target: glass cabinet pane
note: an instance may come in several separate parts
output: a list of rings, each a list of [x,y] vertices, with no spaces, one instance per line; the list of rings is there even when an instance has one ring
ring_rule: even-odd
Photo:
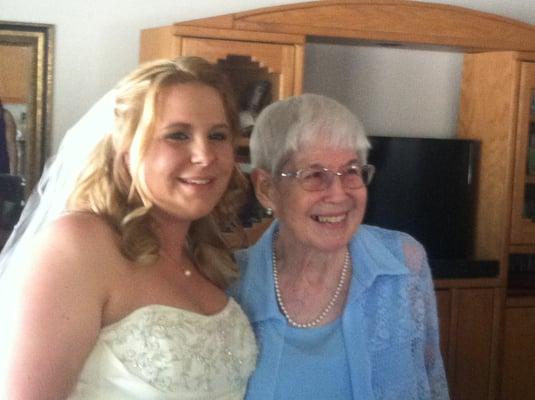
[[[518,115],[515,144],[514,168],[511,225],[511,245],[535,245],[535,62],[522,62],[519,84],[518,101]]]
[[[524,196],[524,208],[523,217],[535,221],[535,90],[532,91],[529,113],[529,126],[527,131],[528,137],[528,141],[526,163],[526,174]]]

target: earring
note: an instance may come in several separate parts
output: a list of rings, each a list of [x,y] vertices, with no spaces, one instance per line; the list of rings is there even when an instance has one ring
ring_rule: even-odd
[[[267,209],[266,207],[265,214],[268,216],[272,216],[273,214],[273,209],[269,207]]]

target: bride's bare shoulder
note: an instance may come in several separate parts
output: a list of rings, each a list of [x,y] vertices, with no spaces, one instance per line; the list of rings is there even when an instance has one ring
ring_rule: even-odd
[[[70,212],[62,215],[50,223],[45,228],[46,231],[51,231],[61,235],[77,235],[82,233],[87,239],[88,235],[105,236],[114,236],[119,234],[104,217],[90,212]]]
[[[87,212],[71,212],[63,215],[53,221],[44,227],[38,236],[36,243],[43,251],[42,245],[47,251],[54,251],[66,254],[70,253],[79,256],[90,255],[94,258],[98,258],[100,254],[105,253],[108,257],[110,252],[118,251],[120,242],[120,235],[105,218],[96,214]]]

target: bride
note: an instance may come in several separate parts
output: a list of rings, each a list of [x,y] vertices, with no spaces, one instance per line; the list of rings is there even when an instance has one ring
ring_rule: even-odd
[[[254,367],[257,353],[253,332],[241,309],[224,291],[237,274],[233,259],[222,240],[218,226],[231,220],[243,183],[232,158],[238,132],[236,110],[227,81],[216,67],[197,57],[146,63],[127,76],[67,134],[56,158],[44,174],[37,191],[31,197],[21,219],[0,258],[2,317],[9,318],[1,333],[1,398],[18,399],[242,399],[248,378]]]

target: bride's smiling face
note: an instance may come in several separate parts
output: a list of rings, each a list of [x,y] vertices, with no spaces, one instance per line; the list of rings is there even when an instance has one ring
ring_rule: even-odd
[[[186,83],[173,85],[162,90],[157,100],[154,132],[144,157],[143,166],[144,179],[150,200],[155,204],[156,208],[168,215],[189,222],[205,216],[211,212],[224,193],[228,185],[234,164],[232,133],[226,117],[225,109],[220,94],[214,88],[198,83]]]

